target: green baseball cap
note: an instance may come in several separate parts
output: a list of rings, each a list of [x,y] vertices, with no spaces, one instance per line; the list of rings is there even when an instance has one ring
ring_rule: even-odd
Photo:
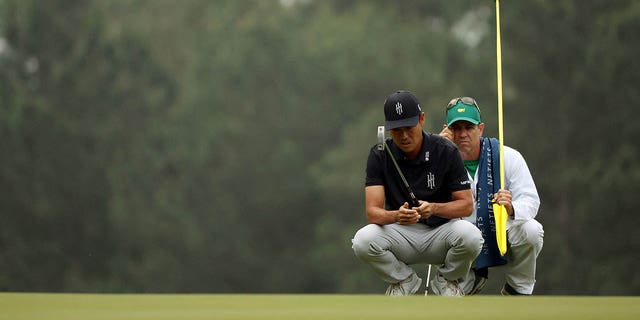
[[[447,108],[446,120],[447,126],[451,125],[455,122],[461,120],[469,121],[474,124],[478,124],[481,123],[481,118],[479,109],[476,105],[463,102],[462,99],[458,99],[455,103]]]

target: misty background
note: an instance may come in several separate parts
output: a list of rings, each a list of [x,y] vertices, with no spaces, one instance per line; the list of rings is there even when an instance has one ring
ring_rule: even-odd
[[[421,101],[428,131],[440,132],[447,102],[454,96],[472,96],[480,103],[487,136],[497,136],[497,112],[495,2],[490,0],[406,0],[402,1],[278,0],[108,0],[0,0],[0,291],[90,292],[255,293],[383,293],[387,286],[352,254],[350,239],[364,223],[364,170],[369,149],[376,141],[376,126],[384,123],[382,108],[385,96],[399,89],[411,90]],[[505,144],[520,150],[527,161],[543,201],[537,218],[545,228],[545,244],[539,259],[535,294],[574,295],[640,295],[638,213],[640,178],[638,105],[640,101],[640,2],[631,0],[501,1]],[[499,270],[491,270],[487,294],[496,294],[502,283]]]

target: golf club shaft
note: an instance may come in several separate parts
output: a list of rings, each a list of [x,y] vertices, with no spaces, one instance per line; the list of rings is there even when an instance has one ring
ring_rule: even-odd
[[[431,271],[431,264],[428,264],[427,269],[427,274],[425,288],[425,296],[429,295],[428,294],[428,290],[430,277]]]
[[[403,182],[404,185],[408,192],[410,197],[411,197],[411,205],[414,207],[418,207],[419,203],[409,184],[406,179],[400,168],[387,143],[385,139],[384,144],[384,149],[386,149],[389,156],[391,158],[394,165]]]

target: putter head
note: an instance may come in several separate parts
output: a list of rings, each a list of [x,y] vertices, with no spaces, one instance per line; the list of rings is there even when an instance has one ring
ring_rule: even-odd
[[[383,126],[378,126],[377,131],[378,147],[377,145],[378,150],[384,150],[385,140],[385,127]]]

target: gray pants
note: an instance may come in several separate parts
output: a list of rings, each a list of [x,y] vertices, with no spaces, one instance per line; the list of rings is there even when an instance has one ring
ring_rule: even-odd
[[[507,237],[509,242],[509,246],[507,252],[507,263],[505,267],[505,281],[518,292],[524,294],[531,294],[534,288],[536,269],[536,261],[538,256],[542,249],[544,232],[541,224],[535,220],[529,220],[525,222],[508,226],[507,231]]]
[[[367,264],[385,281],[389,283],[397,283],[409,277],[415,271],[407,265],[422,263],[440,265],[439,271],[447,280],[464,280],[467,276],[473,262],[481,250],[483,240],[480,230],[474,225],[467,221],[456,219],[438,227],[432,228],[420,223],[409,225],[391,224],[382,226],[374,224],[370,224],[358,230],[352,241],[354,253],[362,261]]]
[[[504,281],[521,294],[532,294],[535,284],[536,264],[537,258],[542,249],[544,232],[541,224],[534,219],[526,221],[508,224],[507,229],[508,246],[506,255],[507,259],[507,264],[498,268],[504,268]],[[460,285],[464,289],[466,293],[470,292],[475,276],[471,270],[469,274]],[[489,277],[492,276],[490,271]]]

